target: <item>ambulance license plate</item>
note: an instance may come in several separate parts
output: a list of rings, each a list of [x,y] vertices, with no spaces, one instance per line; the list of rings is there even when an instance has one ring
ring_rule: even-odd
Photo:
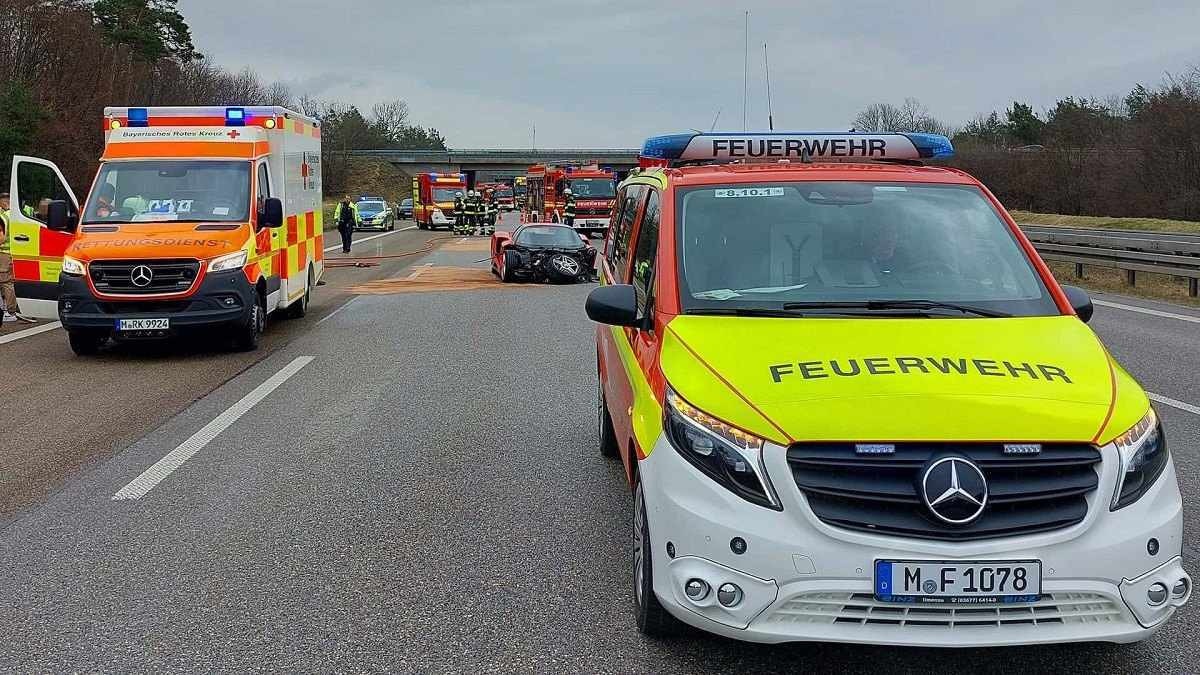
[[[1013,561],[917,561],[877,560],[875,564],[875,598],[881,602],[981,604],[1035,602],[1041,595],[1041,562],[1036,560]]]
[[[121,319],[117,321],[116,327],[118,331],[135,331],[158,330],[168,330],[170,326],[170,320],[167,318],[150,318],[148,319]]]

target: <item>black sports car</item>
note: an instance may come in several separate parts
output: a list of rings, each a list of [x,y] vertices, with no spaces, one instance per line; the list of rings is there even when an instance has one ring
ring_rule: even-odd
[[[504,282],[512,282],[520,279],[564,283],[592,280],[597,251],[571,228],[564,225],[545,223],[532,223],[520,226],[512,233],[500,231],[493,232],[491,243],[491,270]]]

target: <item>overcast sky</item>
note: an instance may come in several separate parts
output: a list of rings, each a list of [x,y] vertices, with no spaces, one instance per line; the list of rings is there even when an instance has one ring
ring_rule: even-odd
[[[767,128],[762,44],[769,43],[772,102],[777,129],[847,129],[857,112],[867,104],[916,96],[938,117],[957,126],[981,112],[1004,109],[1015,99],[1030,102],[1040,112],[1065,95],[1101,97],[1126,93],[1135,83],[1158,84],[1165,74],[1200,64],[1200,3],[1196,0],[1081,0],[908,1],[800,0],[730,2],[718,0],[659,0],[652,2],[589,0],[422,1],[392,0],[179,0],[198,48],[220,65],[236,70],[249,64],[265,78],[287,81],[295,92],[369,107],[376,100],[398,98],[408,101],[414,122],[440,129],[451,148],[530,147],[535,124],[537,147],[638,147],[647,135],[709,128],[719,110],[718,129],[741,130],[743,123],[743,10],[750,10],[749,128]]]

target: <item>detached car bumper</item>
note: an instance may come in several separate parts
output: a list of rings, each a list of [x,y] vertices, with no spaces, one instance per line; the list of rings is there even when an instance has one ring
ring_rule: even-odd
[[[1104,447],[1100,484],[1090,498],[1087,518],[1074,526],[1044,533],[971,541],[940,541],[880,535],[837,528],[818,520],[794,482],[782,447],[767,445],[763,464],[784,509],[776,511],[748,503],[696,470],[661,435],[649,456],[638,465],[646,497],[656,597],[673,616],[703,630],[741,640],[769,643],[806,641],[970,647],[1088,641],[1131,642],[1148,638],[1191,596],[1191,582],[1182,567],[1182,503],[1172,464],[1141,500],[1114,513],[1108,507],[1116,481],[1117,451]],[[890,603],[875,599],[873,573],[875,560],[990,561],[1037,560],[1042,564],[1042,592],[1037,602],[974,605]],[[697,602],[687,597],[684,585],[698,577],[715,590],[728,581],[743,589],[743,599],[731,609],[720,605],[712,592]],[[1161,582],[1169,589],[1186,579],[1186,592],[1155,605],[1147,600],[1149,586]],[[747,542],[740,556],[731,547],[735,536]],[[1146,548],[1149,539],[1157,539],[1161,548],[1152,556]]]
[[[91,330],[110,333],[115,336],[127,339],[163,338],[187,331],[245,325],[249,318],[249,310],[256,300],[256,292],[241,269],[207,274],[193,294],[183,299],[143,300],[135,298],[123,298],[119,300],[102,300],[93,295],[85,279],[80,276],[60,275],[59,317],[66,330]],[[171,320],[168,330],[117,332],[118,322],[123,319],[150,319],[165,318]]]

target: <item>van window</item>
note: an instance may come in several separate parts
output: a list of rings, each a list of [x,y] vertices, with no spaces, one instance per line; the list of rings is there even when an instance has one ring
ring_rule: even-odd
[[[245,222],[249,219],[251,165],[249,161],[203,160],[129,160],[105,162],[102,166],[85,212],[84,223],[131,223],[165,221]]]
[[[658,191],[650,190],[639,227],[632,265],[630,271],[630,280],[637,294],[639,315],[644,315],[652,295],[651,289],[654,275],[659,229],[660,212]]]
[[[624,189],[618,197],[618,204],[619,212],[613,222],[611,240],[606,254],[610,264],[618,278],[624,278],[626,266],[628,260],[629,246],[633,223],[637,214],[638,206],[645,191],[645,187],[638,185],[630,185]]]
[[[261,213],[263,211],[266,199],[271,196],[268,166],[266,162],[261,162],[258,167],[257,193],[256,210]]]

